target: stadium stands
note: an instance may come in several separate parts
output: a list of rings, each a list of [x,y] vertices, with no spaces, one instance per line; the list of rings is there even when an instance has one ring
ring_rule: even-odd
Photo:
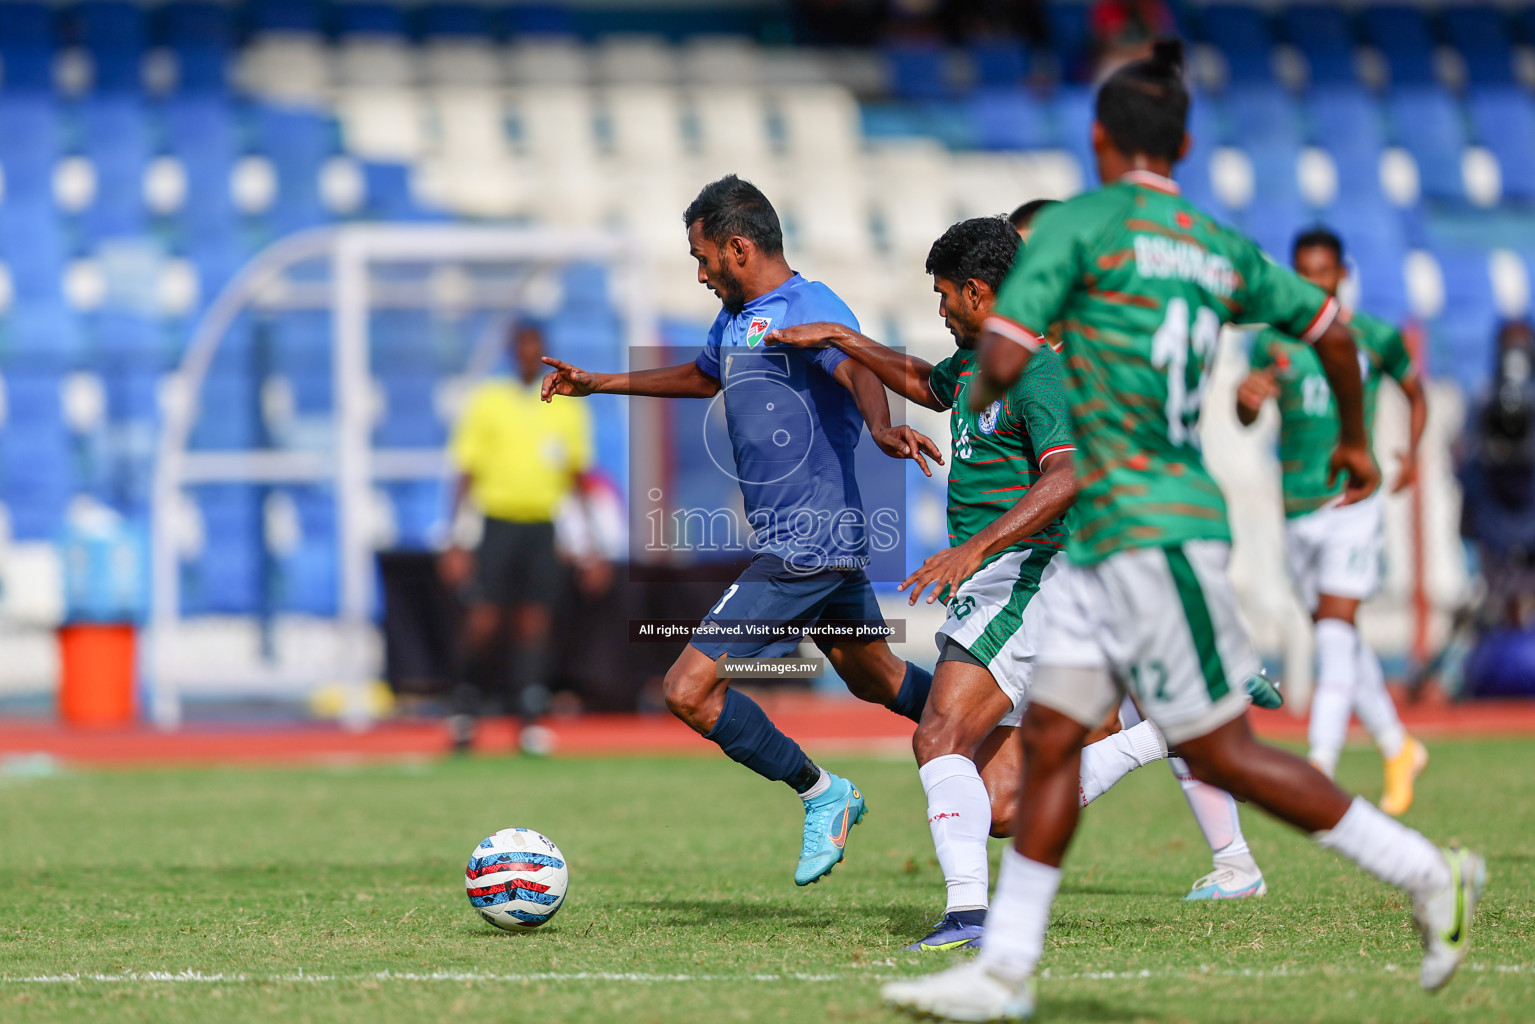
[[[591,11],[567,7],[254,0],[243,5],[177,0],[161,6],[91,0],[61,6],[2,0],[0,21],[0,379],[6,430],[0,438],[0,494],[16,539],[52,538],[71,499],[84,492],[140,515],[164,373],[175,367],[198,314],[258,247],[304,227],[350,220],[484,219],[630,227],[653,252],[664,313],[694,323],[712,312],[680,248],[677,213],[701,181],[732,169],[756,180],[781,204],[797,263],[859,299],[864,321],[920,348],[933,337],[914,314],[913,265],[947,220],[1090,184],[1091,55],[1085,5],[1052,4],[1048,51],[993,40],[956,47],[909,41],[869,51],[795,49],[754,43],[755,14],[634,12],[594,33]],[[1535,210],[1535,14],[1480,8],[1209,5],[1184,20],[1220,73],[1201,76],[1183,182],[1194,198],[1279,251],[1308,222],[1333,221],[1353,250],[1365,306],[1394,319],[1417,313],[1427,324],[1431,362],[1471,389],[1482,384],[1493,318],[1525,312]],[[199,550],[186,553],[188,610],[325,612],[334,598],[333,503],[321,492],[205,491]],[[328,321],[317,312],[269,312],[244,325],[208,381],[194,443],[204,447],[320,445],[331,398]],[[468,329],[420,313],[380,310],[372,321],[380,446],[440,445],[447,429],[438,377],[462,371]],[[588,299],[603,281],[568,283],[551,341],[574,359],[617,365],[623,359],[615,319]],[[442,507],[436,486],[391,484],[378,495],[391,538],[426,544]],[[82,373],[106,384],[100,417],[67,417],[64,397]],[[598,408],[603,462],[623,475],[622,413],[617,403]],[[1435,273],[1445,301],[1423,302],[1413,288]]]

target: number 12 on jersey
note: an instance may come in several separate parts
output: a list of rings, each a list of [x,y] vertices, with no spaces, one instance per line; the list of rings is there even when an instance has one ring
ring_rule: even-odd
[[[1214,310],[1203,306],[1197,307],[1191,320],[1188,301],[1180,296],[1168,300],[1164,321],[1154,334],[1151,360],[1153,367],[1167,372],[1167,396],[1165,408],[1169,439],[1174,445],[1198,444],[1195,429],[1206,384],[1208,367],[1217,347],[1221,322]]]

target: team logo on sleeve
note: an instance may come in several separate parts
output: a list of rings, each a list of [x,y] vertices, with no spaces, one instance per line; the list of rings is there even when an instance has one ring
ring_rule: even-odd
[[[991,435],[995,430],[1000,416],[1002,401],[998,398],[980,413],[978,420],[978,426],[981,433]]]
[[[747,346],[753,348],[763,343],[765,336],[771,328],[772,319],[767,317],[753,317],[749,324],[746,339]]]

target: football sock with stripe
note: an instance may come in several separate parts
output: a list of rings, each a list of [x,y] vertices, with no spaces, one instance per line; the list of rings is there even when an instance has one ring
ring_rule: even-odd
[[[1345,740],[1355,696],[1357,633],[1351,624],[1335,618],[1323,618],[1316,623],[1317,676],[1310,714],[1308,736],[1310,748],[1308,757],[1325,775],[1332,776]]]
[[[1010,844],[1003,852],[998,884],[987,919],[986,936],[977,960],[987,971],[999,977],[1020,981],[1032,975],[1041,956],[1052,904],[1060,883],[1061,869],[1025,858]]]
[[[985,909],[988,903],[989,874],[987,843],[992,818],[990,800],[975,763],[961,754],[949,754],[935,758],[919,768],[919,778],[927,797],[927,812],[936,854],[947,888],[946,911]]]
[[[905,675],[898,693],[893,703],[889,705],[889,709],[915,722],[919,722],[927,701],[933,678],[931,673],[907,661]]]
[[[1346,813],[1332,829],[1314,833],[1313,837],[1323,846],[1346,856],[1375,877],[1401,888],[1416,898],[1425,898],[1449,883],[1450,870],[1442,854],[1426,837],[1387,815],[1362,797],[1355,797]]]
[[[1382,756],[1389,759],[1399,754],[1407,737],[1392,698],[1385,684],[1382,667],[1376,653],[1356,634],[1356,660],[1357,670],[1354,697],[1354,710],[1361,723],[1370,734]]]
[[[775,727],[766,714],[755,701],[733,689],[727,689],[723,709],[713,728],[703,737],[715,743],[731,758],[770,780],[789,782],[799,793],[809,789],[820,778],[820,769],[810,762],[798,744]]]

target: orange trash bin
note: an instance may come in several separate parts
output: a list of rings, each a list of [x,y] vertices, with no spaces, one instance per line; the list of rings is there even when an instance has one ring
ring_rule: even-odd
[[[71,725],[120,725],[132,722],[135,712],[136,632],[133,625],[105,624],[75,624],[60,628],[61,683],[59,694],[59,709],[62,720]]]

